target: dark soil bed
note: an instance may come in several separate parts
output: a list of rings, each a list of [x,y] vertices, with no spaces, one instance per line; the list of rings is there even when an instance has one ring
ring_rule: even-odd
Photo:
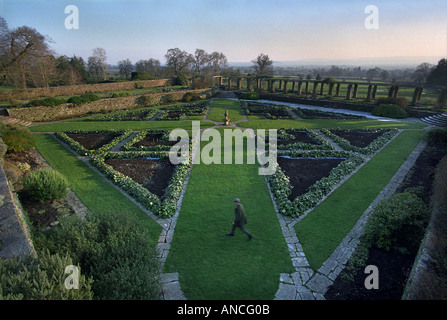
[[[379,290],[372,289],[368,290],[364,287],[364,282],[368,274],[364,274],[364,268],[355,272],[353,281],[342,280],[347,270],[343,270],[325,295],[325,299],[356,300],[390,300],[401,299],[416,256],[416,251],[405,254],[395,250],[387,251],[375,248],[370,249],[368,260],[365,265],[374,265],[378,267],[379,273]],[[411,169],[398,189],[397,193],[408,191],[413,191],[428,204],[430,200],[435,168],[438,163],[445,154],[442,146],[432,144],[428,144],[416,161],[415,165]]]
[[[286,145],[296,143],[304,143],[317,145],[321,144],[319,142],[315,140],[310,137],[309,133],[305,131],[304,131],[285,130],[288,134],[292,134],[295,138],[294,139],[284,140],[279,140],[278,138],[278,145]]]
[[[160,197],[162,197],[166,188],[169,184],[171,178],[176,167],[167,159],[140,159],[106,159],[105,163],[113,167],[114,169],[131,178],[136,182],[142,185],[152,193]]]
[[[289,177],[291,186],[293,186],[292,191],[288,198],[292,201],[298,196],[306,193],[313,184],[321,179],[330,175],[331,170],[340,164],[345,159],[298,159],[282,157],[278,157],[277,162],[283,172]]]
[[[147,134],[144,139],[140,140],[133,144],[133,147],[141,147],[139,146],[150,147],[160,145],[168,146],[172,146],[176,144],[178,142],[174,141],[170,141],[162,140],[163,135],[164,134],[161,133],[157,134]]]
[[[354,146],[362,148],[366,147],[373,141],[385,133],[383,130],[375,132],[367,132],[343,130],[331,130],[332,133],[350,142],[351,145]]]
[[[120,135],[121,134],[104,134],[88,133],[86,134],[67,134],[67,136],[74,140],[78,142],[84,147],[89,150],[93,150],[98,149],[107,144]]]

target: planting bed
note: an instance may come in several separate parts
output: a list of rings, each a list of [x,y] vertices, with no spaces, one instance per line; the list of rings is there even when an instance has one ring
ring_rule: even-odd
[[[92,158],[90,162],[101,171],[114,183],[120,187],[144,206],[155,214],[164,218],[172,216],[175,212],[177,208],[177,202],[183,189],[184,184],[190,165],[190,160],[179,164],[175,166],[170,163],[168,153],[164,152],[120,152],[118,153],[106,153]]]
[[[363,162],[361,157],[353,153],[338,151],[323,151],[319,150],[305,151],[290,150],[286,151],[278,151],[278,166],[275,173],[267,178],[280,214],[297,217],[313,207],[326,195],[334,188],[336,184]]]
[[[344,120],[353,119],[364,119],[367,117],[340,113],[331,112],[315,110],[299,108],[294,108],[293,111],[296,115],[303,119],[346,119]]]
[[[112,130],[83,131],[82,131],[78,130],[79,131],[55,132],[56,137],[66,143],[69,147],[83,156],[94,155],[103,153],[109,150],[128,137],[132,134],[131,130],[122,131]]]
[[[297,159],[286,157],[278,157],[277,162],[284,174],[288,176],[292,189],[288,199],[292,201],[297,197],[308,192],[310,187],[316,182],[325,177],[329,176],[333,168],[337,167],[337,166],[346,159],[329,158],[315,159]]]
[[[146,130],[140,132],[129,141],[122,147],[122,150],[127,151],[170,151],[171,147],[177,143],[177,141],[169,141],[169,137],[170,131],[150,130]]]
[[[107,164],[117,171],[129,177],[159,197],[163,196],[165,190],[168,186],[175,168],[168,159],[141,159],[137,158],[135,159],[106,159],[104,164]]]
[[[321,129],[322,132],[341,146],[344,150],[358,152],[364,154],[371,154],[380,149],[384,145],[397,133],[397,129],[364,129],[360,130],[356,129],[351,130],[329,129]]]

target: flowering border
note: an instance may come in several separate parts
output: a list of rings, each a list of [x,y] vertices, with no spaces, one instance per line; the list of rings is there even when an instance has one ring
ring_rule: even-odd
[[[398,130],[394,128],[392,129],[321,129],[321,131],[339,145],[344,150],[356,152],[367,155],[371,154],[377,151],[389,141],[397,134]],[[385,131],[381,136],[377,138],[373,141],[366,147],[359,147],[351,145],[349,141],[331,132],[331,130],[338,130],[354,132],[357,131],[368,132],[381,131]]]
[[[353,153],[342,151],[324,151],[320,150],[304,151],[288,150],[290,151],[278,151],[278,156],[289,156],[295,158],[342,158],[346,159],[330,171],[330,175],[319,180],[310,187],[308,192],[297,197],[292,201],[288,199],[292,189],[288,176],[277,166],[275,173],[267,178],[269,185],[278,209],[279,213],[287,216],[298,217],[302,215],[308,210],[312,208],[325,196],[330,193],[341,180],[356,169],[363,161],[362,157]]]
[[[177,209],[177,203],[180,197],[184,187],[184,183],[187,177],[191,164],[190,156],[186,162],[186,160],[177,165],[172,176],[169,184],[165,191],[163,196],[159,197],[148,190],[131,178],[121,173],[105,163],[105,159],[123,159],[148,158],[165,159],[169,157],[168,152],[140,152],[133,151],[129,152],[107,153],[90,158],[90,163],[103,173],[115,184],[121,188],[132,197],[146,208],[156,215],[163,218],[168,218],[173,216]]]
[[[115,146],[120,142],[129,137],[133,132],[132,130],[116,130],[112,129],[110,130],[97,130],[93,131],[81,130],[77,130],[61,132],[56,132],[55,135],[56,137],[65,143],[73,150],[82,156],[91,156],[101,154],[107,152]],[[98,149],[92,150],[87,149],[78,142],[68,136],[67,134],[113,134],[120,134],[120,135],[107,144]]]

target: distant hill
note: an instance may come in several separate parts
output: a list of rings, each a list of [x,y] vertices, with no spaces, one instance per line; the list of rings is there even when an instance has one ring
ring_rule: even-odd
[[[341,60],[329,59],[310,59],[291,61],[274,61],[274,67],[325,67],[334,65],[341,67],[362,67],[399,68],[413,68],[422,63],[427,62],[436,65],[439,60],[444,57],[432,56],[404,57],[374,57],[368,58],[346,59]],[[250,62],[229,62],[229,67],[248,67],[253,64]]]

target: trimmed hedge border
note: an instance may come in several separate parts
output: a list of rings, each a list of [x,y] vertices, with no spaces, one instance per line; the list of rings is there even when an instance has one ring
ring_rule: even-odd
[[[372,154],[378,150],[396,135],[399,129],[376,129],[372,128],[370,129],[320,129],[324,134],[330,138],[345,150],[350,151],[357,152],[363,154],[368,155]],[[338,130],[355,132],[356,131],[369,132],[382,131],[386,131],[382,135],[373,141],[366,147],[363,148],[351,145],[349,141],[331,132],[331,130]]]
[[[134,132],[131,130],[115,130],[97,130],[95,131],[79,130],[60,132],[56,132],[55,135],[56,137],[65,143],[73,150],[82,156],[91,156],[96,155],[107,152],[119,143],[131,135]],[[117,137],[112,140],[112,141],[98,149],[92,150],[87,149],[78,142],[69,137],[67,134],[121,134]]]
[[[156,109],[146,108],[145,109],[133,110],[115,112],[108,114],[98,115],[87,118],[82,119],[83,123],[85,121],[144,121],[148,121],[154,117],[154,116],[160,111]],[[137,116],[142,114],[145,118],[141,118]],[[132,117],[133,115],[137,115],[136,117]]]
[[[90,163],[103,173],[115,184],[121,188],[142,205],[156,215],[163,218],[168,218],[173,216],[177,209],[177,203],[183,190],[184,184],[191,166],[191,159],[186,163],[181,163],[177,165],[168,187],[165,190],[165,194],[161,198],[154,194],[132,179],[115,170],[104,162],[107,159],[123,159],[146,158],[151,158],[164,159],[169,157],[168,152],[121,152],[117,153],[107,153],[90,158]]]
[[[289,177],[285,175],[279,166],[276,168],[276,172],[267,178],[269,185],[278,209],[279,213],[286,216],[297,217],[301,216],[308,210],[314,207],[324,196],[328,195],[341,180],[356,169],[359,165],[363,163],[363,159],[360,156],[353,153],[342,151],[322,151],[318,150],[306,151],[292,151],[278,151],[278,156],[289,156],[295,158],[345,158],[346,160],[342,162],[336,167],[332,169],[329,176],[321,179],[311,186],[308,192],[295,198],[292,202],[288,197],[291,193],[292,186],[289,181]]]

